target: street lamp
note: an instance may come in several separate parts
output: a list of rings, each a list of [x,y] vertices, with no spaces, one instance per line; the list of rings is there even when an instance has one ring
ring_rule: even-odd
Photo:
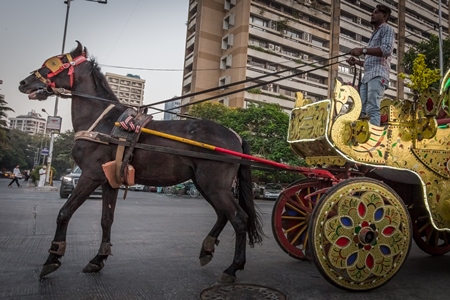
[[[53,150],[55,135],[54,131],[51,132],[51,137],[49,149],[49,155],[47,161],[47,167],[48,171],[46,177],[46,182],[50,182],[49,178],[50,176],[51,165],[53,154]],[[69,16],[70,7],[70,3],[75,0],[68,0],[63,2],[67,5],[65,23],[63,38],[62,49],[61,53],[64,54],[67,29]],[[59,98],[60,97],[56,96],[55,103],[54,112],[54,116],[57,117],[58,113],[58,106]],[[96,2],[100,4],[107,4],[107,0],[83,0],[85,1],[92,2]],[[43,112],[47,112],[43,109],[42,110]]]
[[[45,113],[49,116],[51,115],[43,108],[40,110]]]

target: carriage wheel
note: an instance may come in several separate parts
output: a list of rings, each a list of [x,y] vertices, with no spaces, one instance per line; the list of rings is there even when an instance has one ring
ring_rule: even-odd
[[[272,230],[275,238],[281,249],[294,258],[302,260],[308,260],[306,253],[307,245],[309,240],[307,228],[309,223],[310,216],[316,204],[316,199],[319,199],[322,191],[317,192],[325,182],[316,180],[310,180],[306,179],[293,183],[282,191],[275,203],[272,215]]]
[[[413,238],[418,247],[423,251],[428,254],[436,256],[443,255],[450,251],[450,233],[443,231],[439,231],[434,228],[431,222],[428,212],[424,211],[421,213],[411,209],[410,213],[412,220],[413,234]]]
[[[369,178],[352,178],[341,182],[331,188],[324,194],[313,212],[309,231],[312,242],[310,245],[315,264],[324,277],[335,286],[347,290],[369,290],[377,288],[387,283],[399,270],[407,258],[411,245],[411,223],[407,209],[399,196],[389,187],[383,183]]]

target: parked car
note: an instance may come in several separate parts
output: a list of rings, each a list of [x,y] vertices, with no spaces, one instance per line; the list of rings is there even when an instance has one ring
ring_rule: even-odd
[[[157,187],[153,186],[145,186],[144,191],[149,192],[157,192]]]
[[[66,175],[61,178],[60,195],[61,198],[68,198],[70,194],[71,194],[78,183],[79,179],[81,175],[82,171],[77,165],[70,173]],[[101,196],[102,194],[102,190],[100,185],[91,195],[92,196]]]
[[[283,189],[284,188],[280,185],[282,184],[273,183],[269,183],[265,185],[264,190],[264,199],[271,199],[276,200],[282,191]]]
[[[259,186],[256,182],[253,182],[252,184],[253,190],[253,194],[255,199],[257,199],[261,198],[261,190]]]
[[[7,171],[3,174],[3,178],[5,178],[10,179],[10,178],[12,179],[13,177],[13,173],[11,171]]]
[[[136,184],[132,186],[129,186],[129,190],[132,191],[144,191],[145,187],[145,186],[146,185]]]

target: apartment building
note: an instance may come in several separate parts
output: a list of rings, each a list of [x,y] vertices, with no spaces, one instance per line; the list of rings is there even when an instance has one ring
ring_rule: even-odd
[[[181,112],[181,107],[180,109],[181,104],[181,100],[172,100],[174,101],[166,102],[164,105],[164,111],[163,120],[179,120],[180,118],[177,114]]]
[[[34,110],[31,110],[31,112],[28,112],[27,115],[20,115],[14,118],[9,118],[10,124],[10,129],[16,129],[32,135],[39,134],[46,134],[46,128],[47,120]]]
[[[145,80],[141,79],[139,76],[130,74],[126,75],[126,76],[110,73],[107,72],[105,75],[108,82],[113,91],[118,98],[120,102],[128,105],[135,106],[142,106],[143,104],[144,96]]]
[[[301,91],[309,98],[318,100],[330,97],[335,78],[339,76],[346,82],[353,82],[355,70],[345,62],[349,50],[356,47],[366,47],[373,30],[370,23],[370,15],[376,5],[380,3],[390,6],[392,10],[390,24],[396,30],[396,43],[391,66],[390,87],[385,94],[390,97],[406,98],[409,92],[402,80],[397,80],[397,72],[404,72],[401,63],[404,53],[411,47],[433,34],[438,35],[439,24],[437,0],[386,0],[380,1],[366,0],[191,0],[189,5],[182,93],[185,97],[181,104],[200,101],[204,99],[214,99],[232,107],[247,107],[248,103],[269,102],[279,103],[287,112],[293,107],[296,91]],[[449,17],[447,1],[442,1],[441,20],[445,39],[449,29]],[[236,82],[242,82],[234,86],[196,96],[188,97],[190,93],[198,92]],[[270,83],[269,82],[280,78],[284,79]]]

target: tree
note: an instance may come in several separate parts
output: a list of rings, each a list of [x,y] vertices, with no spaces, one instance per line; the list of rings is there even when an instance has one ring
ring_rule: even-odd
[[[32,144],[32,137],[26,133],[19,130],[14,129],[8,131],[7,138],[8,142],[5,147],[0,150],[1,154],[1,158],[0,162],[3,168],[10,170],[12,170],[18,163],[21,167],[21,169],[31,168],[33,165],[34,154]]]
[[[405,68],[405,72],[410,75],[413,71],[414,62],[418,55],[421,54],[425,55],[425,64],[431,69],[440,69],[439,56],[439,38],[435,35],[431,35],[429,40],[421,42],[414,47],[409,49],[405,54],[403,61],[403,64]],[[450,66],[450,37],[443,40],[443,61],[444,73]]]
[[[7,112],[13,112],[15,111],[11,108],[7,106],[6,107],[7,103],[4,99],[4,95],[0,95],[0,163],[7,148],[7,137],[9,129],[8,130],[7,116]]]
[[[227,114],[231,112],[231,108],[226,106],[221,103],[214,101],[210,101],[202,103],[196,104],[190,107],[189,114],[193,116],[198,118],[210,120],[220,123],[222,119],[224,119]]]
[[[252,155],[287,164],[296,166],[304,164],[303,160],[296,155],[291,149],[286,140],[287,132],[289,124],[289,117],[278,104],[268,103],[252,104],[247,108],[229,108],[217,102],[215,103],[204,103],[193,106],[190,110],[190,114],[194,116],[212,120],[232,129],[250,144]],[[269,172],[253,171],[254,176],[266,178],[262,181],[291,182],[299,178],[298,174],[284,171],[274,172]]]
[[[74,142],[75,132],[72,130],[67,130],[55,138],[53,152],[52,162],[52,166],[55,168],[56,172],[55,176],[58,176],[64,173],[68,168],[73,168],[75,163],[71,153]]]

